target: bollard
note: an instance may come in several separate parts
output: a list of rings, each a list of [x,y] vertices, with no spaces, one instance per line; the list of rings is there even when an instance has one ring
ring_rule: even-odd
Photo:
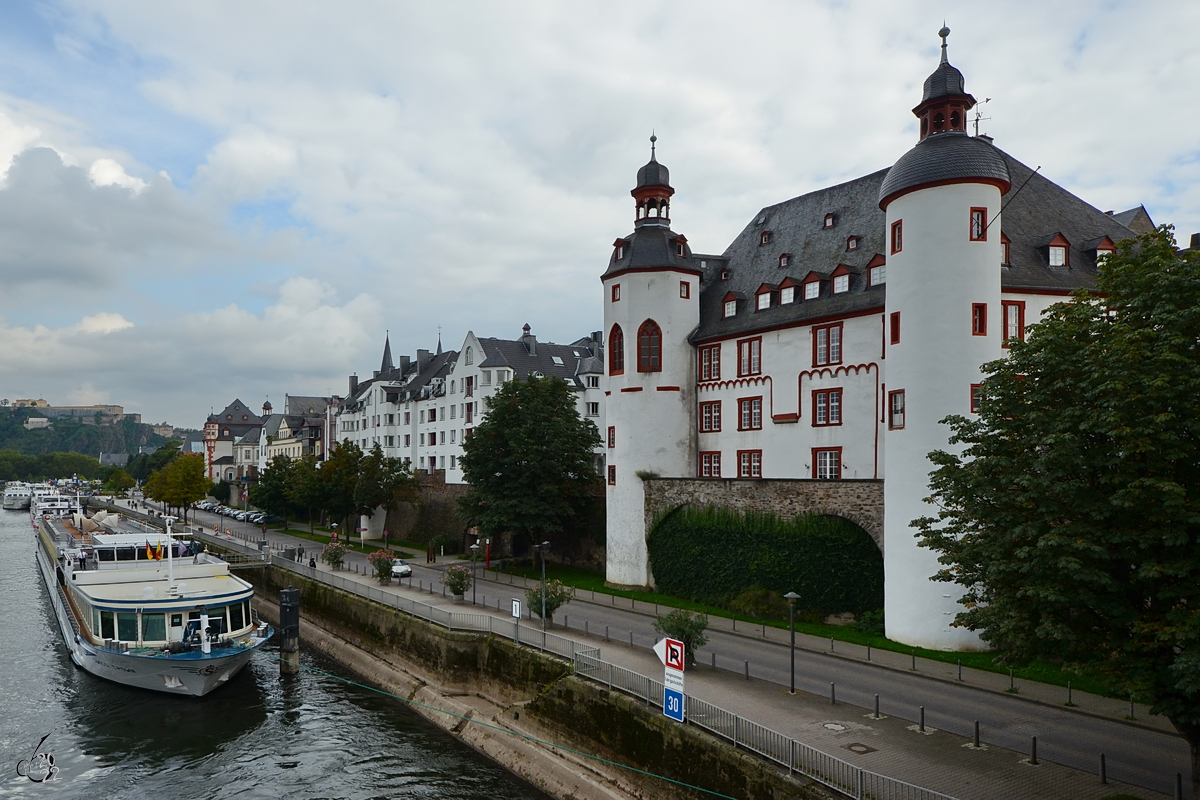
[[[633,631],[629,631],[629,644],[632,649],[634,647],[633,636]]]
[[[1106,761],[1105,753],[1101,753],[1099,759],[1099,775],[1101,784],[1107,784]]]
[[[294,675],[299,672],[300,598],[300,590],[290,587],[280,591],[279,607],[280,611],[280,675]]]
[[[834,639],[831,635],[830,640],[830,652],[833,653],[834,651]]]
[[[1031,750],[1030,765],[1038,765],[1037,754],[1037,737],[1033,736],[1031,742]]]
[[[605,641],[609,641],[609,627],[606,623],[605,628],[604,642]]]
[[[879,702],[879,695],[877,692],[874,696],[874,719],[880,719]]]
[[[957,679],[960,683],[962,680],[962,663],[960,658],[957,662],[958,672]]]
[[[830,695],[831,705],[836,705],[836,694],[835,683],[831,681],[830,686]]]
[[[978,749],[980,746],[980,734],[979,732],[980,728],[980,724],[977,719],[974,723],[974,729],[973,746]]]
[[[871,662],[871,646],[868,642],[867,649],[867,660]]]
[[[1174,796],[1175,800],[1183,800],[1183,790],[1182,777],[1181,773],[1176,773],[1175,778],[1175,787]]]
[[[762,625],[762,635],[765,639],[766,635],[765,628],[766,628],[765,623],[765,621]]]
[[[1014,673],[1012,668],[1010,668],[1010,687],[1009,691],[1015,691]]]
[[[570,616],[564,615],[563,621],[563,625],[565,629],[569,629],[569,617]]]
[[[737,620],[735,616],[732,620],[732,631],[735,632],[737,631],[736,625],[737,623]]]
[[[749,662],[747,659],[744,663],[745,676],[745,680],[749,680],[750,675],[749,666]]]
[[[1130,706],[1129,719],[1132,720],[1136,719],[1135,715],[1134,702],[1134,698],[1132,694],[1130,696]]]
[[[916,666],[915,649],[912,652],[912,664],[911,668],[914,672],[916,670]]]
[[[924,706],[921,706],[919,712],[919,732],[925,732],[925,710]]]
[[[716,668],[716,656],[715,651],[710,654],[711,656],[711,667],[714,671]]]
[[[1071,681],[1068,681],[1068,687],[1067,685],[1068,692],[1068,696],[1067,705],[1074,706],[1073,702],[1072,687]]]
[[[584,629],[585,636],[590,634],[589,633],[589,622],[586,618],[585,621],[585,631]]]

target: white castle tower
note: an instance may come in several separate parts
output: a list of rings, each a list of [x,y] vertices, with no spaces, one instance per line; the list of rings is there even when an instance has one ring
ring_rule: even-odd
[[[636,210],[634,233],[615,242],[607,271],[602,275],[608,355],[605,441],[606,445],[608,584],[641,588],[652,584],[645,537],[647,532],[643,484],[638,471],[674,477],[695,475],[696,429],[694,417],[695,353],[687,339],[699,323],[700,271],[694,262],[686,238],[670,230],[669,208],[672,194],[667,168],[655,161],[655,136],[651,136],[651,160],[639,170],[633,194]]]
[[[946,44],[949,28],[942,28],[942,61],[925,83],[922,101],[913,111],[920,120],[920,141],[891,168],[880,189],[880,207],[885,211],[887,228],[886,381],[889,426],[885,456],[885,612],[888,637],[911,645],[948,650],[983,648],[982,643],[973,631],[951,627],[962,591],[954,584],[930,581],[939,568],[935,552],[918,546],[912,519],[937,513],[924,499],[929,496],[930,451],[947,448],[949,429],[938,421],[951,414],[969,415],[974,384],[981,382],[980,364],[1002,356],[1000,205],[1011,184],[1006,161],[987,138],[968,136],[966,116],[976,100],[965,92],[962,74],[947,61]]]

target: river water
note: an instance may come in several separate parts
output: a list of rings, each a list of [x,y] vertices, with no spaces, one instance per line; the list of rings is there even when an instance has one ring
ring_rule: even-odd
[[[451,798],[455,800],[549,799],[547,795],[482,757],[396,700],[340,680],[356,678],[337,664],[312,653],[304,653],[301,663],[333,675],[304,669],[296,679],[279,679],[276,642],[269,645],[231,682],[203,699],[174,697],[113,684],[77,669],[65,653],[35,561],[35,540],[26,512],[0,510],[0,776],[0,797],[137,798],[164,800],[203,798]],[[16,774],[17,763],[36,751],[52,753],[58,772],[52,780],[38,784]]]

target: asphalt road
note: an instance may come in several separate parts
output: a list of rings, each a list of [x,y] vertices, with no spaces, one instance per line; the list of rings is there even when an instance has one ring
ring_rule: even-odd
[[[980,721],[982,742],[1027,753],[1033,736],[1038,736],[1038,757],[1095,774],[1101,752],[1106,754],[1108,777],[1172,795],[1175,772],[1184,774],[1186,797],[1193,797],[1187,780],[1191,770],[1188,746],[1180,737],[993,692],[924,677],[916,674],[796,649],[796,689],[828,697],[831,682],[836,684],[836,701],[872,710],[876,692],[880,696],[880,713],[916,722],[923,705],[928,726],[970,738],[975,720]],[[709,642],[697,655],[698,664],[709,665],[715,652],[718,666],[742,674],[747,660],[753,677],[788,686],[791,677],[788,646],[720,631],[709,631]],[[559,624],[565,616],[569,628],[602,636],[607,625],[612,646],[628,645],[631,631],[635,646],[650,648],[658,638],[650,617],[617,607],[575,599],[554,615]],[[480,579],[475,590],[491,606],[525,594],[522,588]],[[253,534],[257,527],[197,511],[197,523],[210,529],[217,520],[225,527]],[[287,546],[302,544],[315,556],[320,546],[273,530],[267,536],[272,543]],[[428,566],[414,562],[414,580],[428,585],[440,577],[440,566]],[[351,551],[349,563],[366,563],[364,555]]]

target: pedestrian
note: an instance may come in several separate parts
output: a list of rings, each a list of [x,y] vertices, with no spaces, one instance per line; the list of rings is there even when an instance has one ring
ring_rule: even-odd
[[[305,552],[302,544],[298,549],[298,556],[299,556],[298,560],[303,562]]]
[[[310,558],[309,563],[309,567],[312,569],[316,569],[317,565],[316,560],[315,558]]]

